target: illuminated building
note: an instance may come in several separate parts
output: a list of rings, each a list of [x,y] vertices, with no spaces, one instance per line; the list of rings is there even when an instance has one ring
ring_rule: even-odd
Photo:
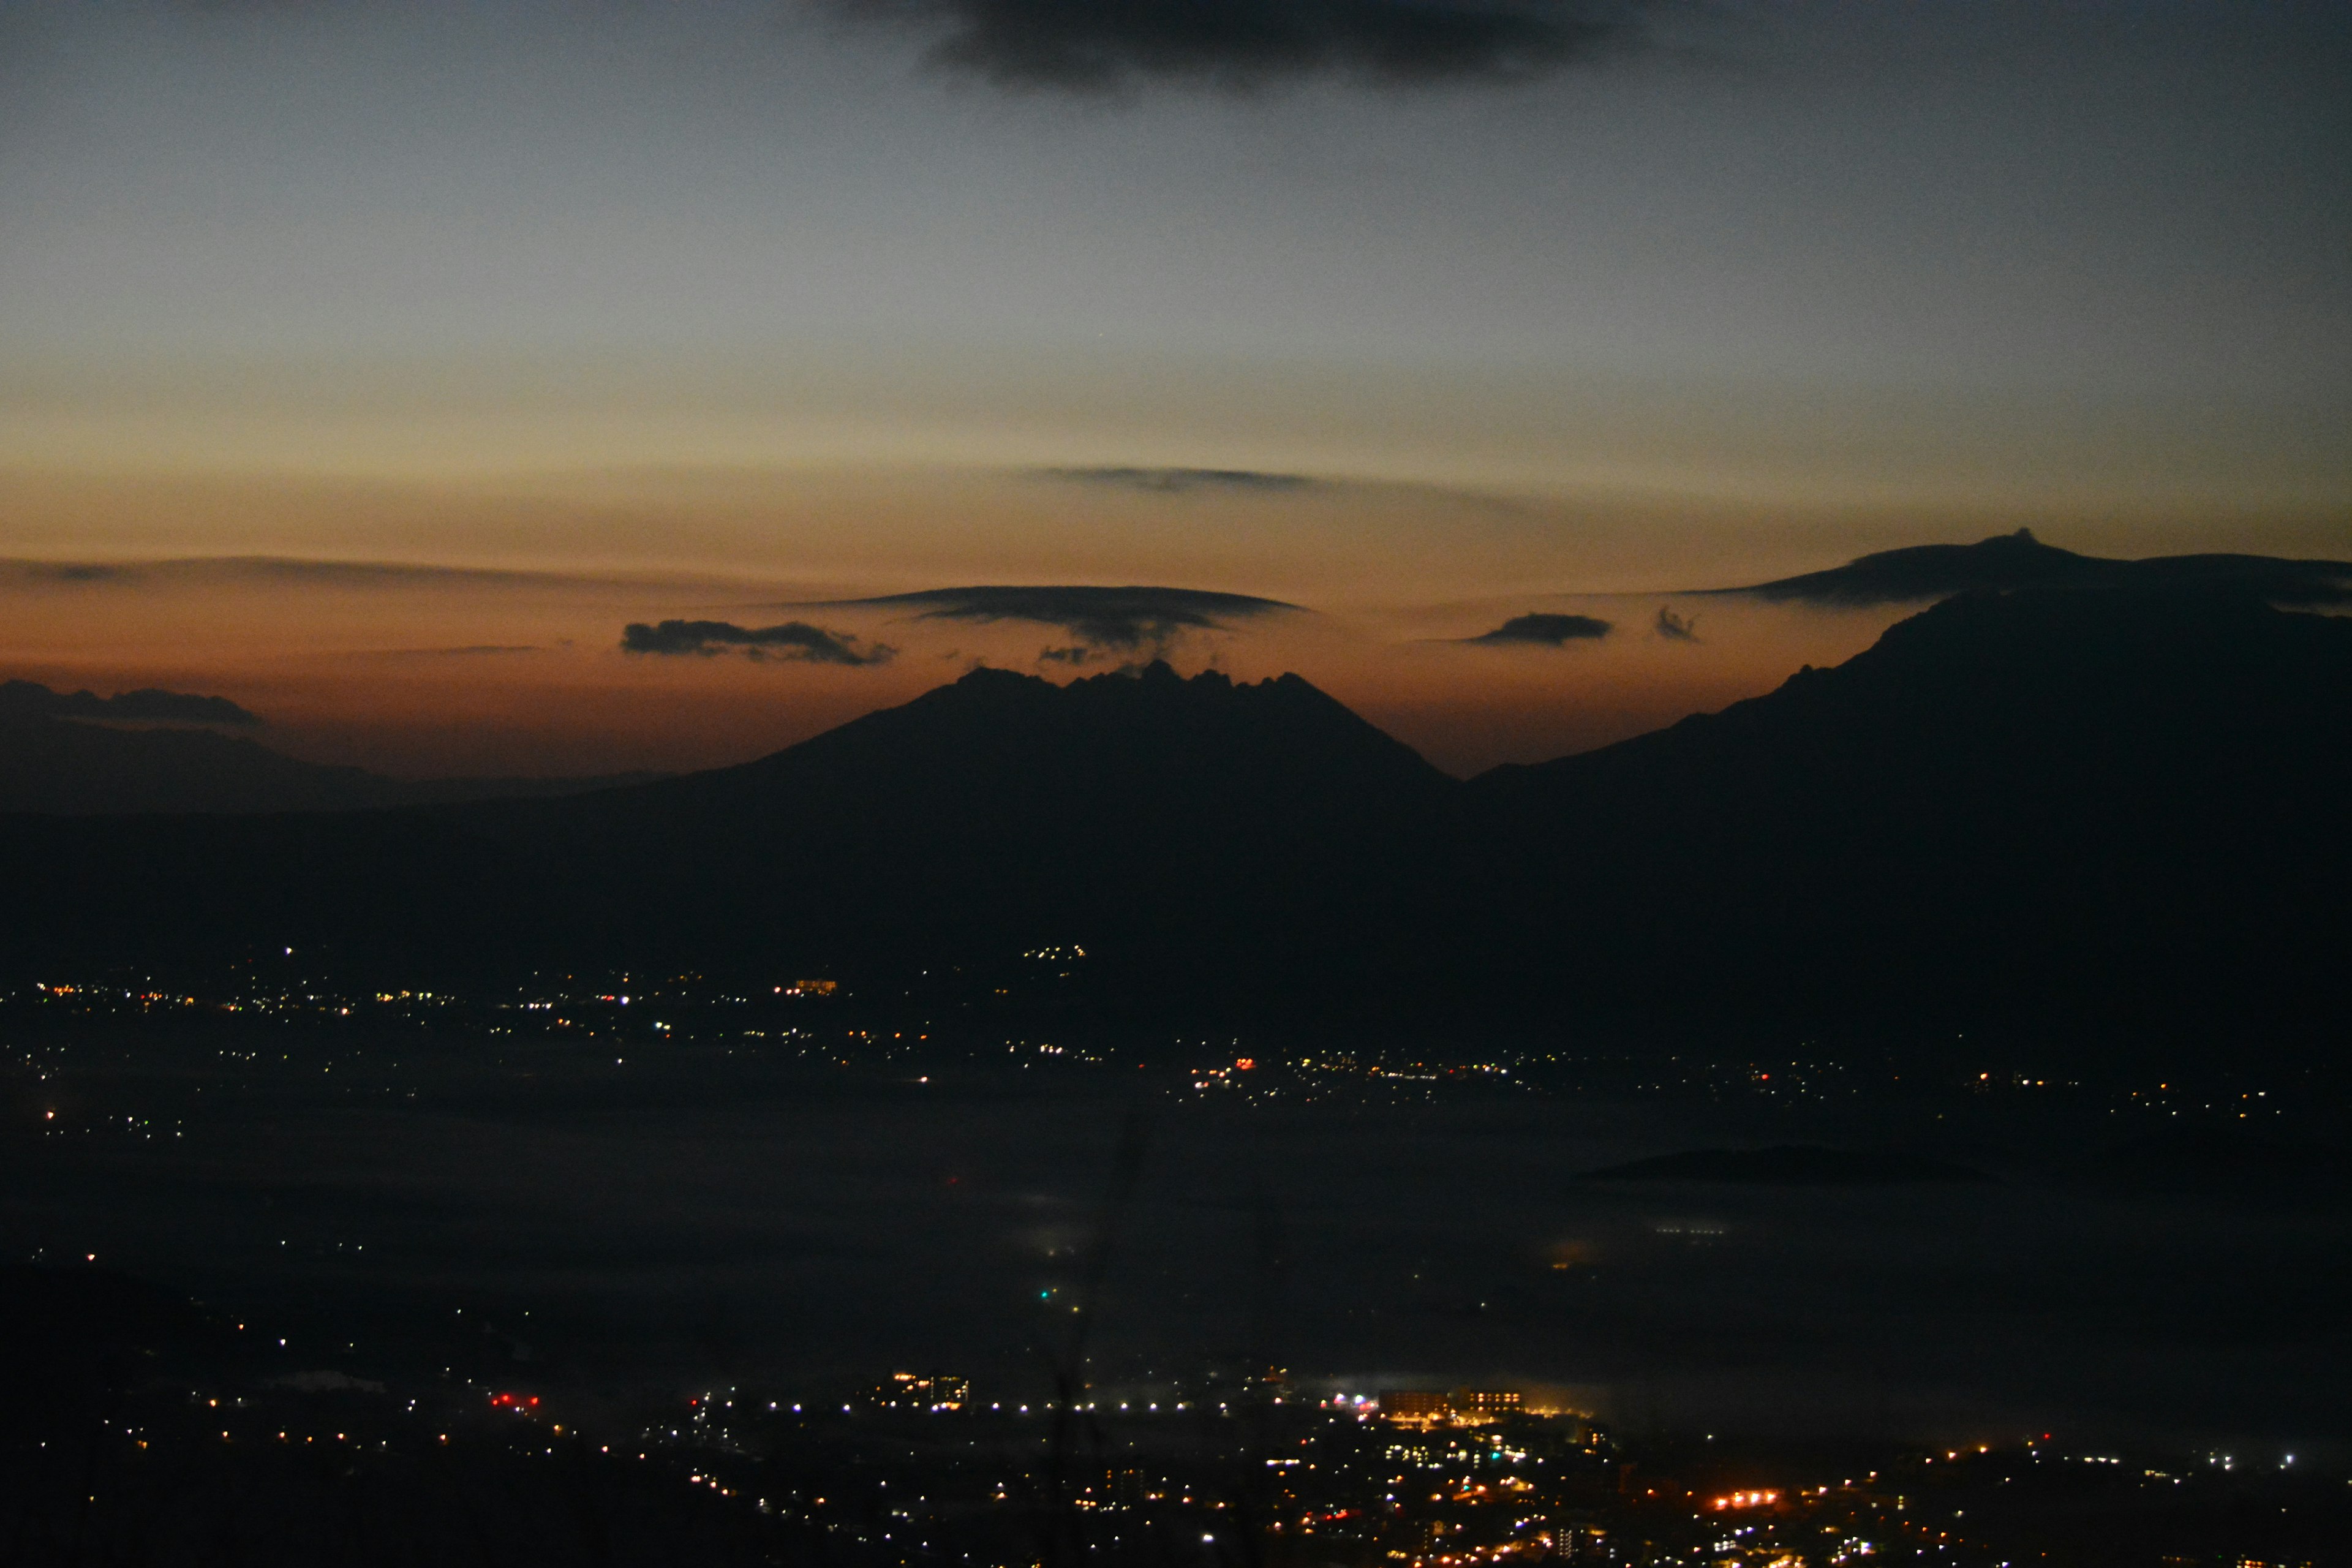
[[[885,1408],[936,1412],[962,1410],[971,1403],[969,1380],[960,1375],[938,1372],[923,1374],[902,1371],[894,1373],[889,1381],[877,1387],[873,1396],[876,1404]]]
[[[1454,1415],[1451,1396],[1445,1394],[1414,1391],[1384,1390],[1378,1393],[1377,1403],[1381,1415],[1392,1424],[1426,1428],[1449,1422]]]
[[[1462,1425],[1484,1424],[1520,1413],[1523,1407],[1522,1396],[1518,1391],[1459,1389],[1452,1394],[1455,1422]]]
[[[1523,1395],[1515,1390],[1477,1390],[1465,1388],[1445,1393],[1389,1389],[1379,1394],[1377,1403],[1381,1415],[1393,1424],[1427,1429],[1438,1426],[1468,1426],[1488,1425],[1524,1412]]]

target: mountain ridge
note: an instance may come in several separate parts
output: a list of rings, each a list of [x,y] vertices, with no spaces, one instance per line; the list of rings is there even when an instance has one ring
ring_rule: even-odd
[[[599,777],[398,779],[353,766],[310,763],[268,748],[247,733],[225,734],[215,726],[258,727],[260,719],[226,699],[147,689],[100,699],[87,691],[58,693],[31,681],[0,682],[0,811],[86,816],[155,813],[239,814],[297,811],[355,811],[505,796],[548,796],[645,782],[656,775],[631,773]]]
[[[2244,997],[2288,985],[2316,1006],[2315,964],[2345,923],[2326,889],[2348,868],[2332,803],[2352,792],[2352,620],[2277,610],[2247,595],[2178,590],[2087,595],[2022,590],[1954,597],[1890,627],[1873,647],[1832,669],[1802,669],[1773,692],[1590,753],[1486,773],[1472,783],[1489,843],[1512,829],[1511,853],[1483,867],[1494,895],[1576,942],[1597,972],[1642,952],[1686,953],[1696,985],[1725,994],[1800,994],[1947,1010],[1994,994],[2024,1005],[2081,989],[2080,976],[2099,973],[2147,1005],[2210,980]],[[1609,922],[1591,921],[1554,891],[1568,867],[1624,892]]]
[[[1084,931],[1150,942],[1145,928],[1186,923],[1209,948],[1237,901],[1278,904],[1301,922],[1329,915],[1335,899],[1380,895],[1381,864],[1353,854],[1366,835],[1413,836],[1456,782],[1296,674],[1238,684],[1213,669],[1186,679],[1160,661],[1131,674],[1111,673],[1064,683],[989,668],[758,760],[718,770],[551,803],[494,803],[441,809],[440,819],[531,858],[564,858],[584,842],[607,866],[692,906],[769,907],[768,894],[787,884],[824,904],[823,919],[771,917],[805,940],[971,943],[991,931],[1020,931],[1043,942]],[[737,942],[740,931],[712,930],[706,941]]]
[[[2220,553],[2126,559],[2089,556],[2044,543],[2022,528],[1969,544],[1926,544],[1866,554],[1838,567],[1750,585],[1696,591],[1708,596],[1748,596],[1767,601],[1853,608],[1934,600],[1966,592],[2040,588],[2109,589],[2122,587],[2226,589],[2255,595],[2276,604],[2311,606],[2352,604],[2352,562]]]
[[[2347,930],[2340,892],[2352,872],[2336,817],[2352,791],[2352,621],[2276,609],[2246,594],[2174,589],[2088,594],[2038,590],[1961,595],[1906,619],[1841,667],[1801,671],[1770,693],[1591,752],[1454,781],[1297,675],[1248,684],[1157,667],[1067,683],[989,669],[736,767],[574,796],[307,816],[0,820],[0,871],[44,917],[8,934],[12,955],[102,951],[127,957],[286,939],[422,963],[620,963],[737,969],[922,961],[1077,941],[1127,994],[1290,1018],[1538,1029],[1675,1010],[1728,1018],[2102,1019],[2097,1028],[2307,1028],[2336,1005],[2326,978]]]

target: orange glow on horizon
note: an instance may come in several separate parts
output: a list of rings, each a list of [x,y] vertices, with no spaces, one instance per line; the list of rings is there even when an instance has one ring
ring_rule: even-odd
[[[1802,523],[1717,509],[1675,519],[1654,503],[1500,501],[1454,492],[1335,483],[1297,491],[1166,492],[1025,472],[879,470],[574,477],[495,488],[275,479],[102,479],[0,470],[1,677],[104,692],[151,687],[227,696],[267,719],[256,740],[299,757],[415,777],[690,770],[749,760],[951,680],[980,662],[1067,680],[1160,653],[1187,674],[1214,667],[1243,681],[1294,671],[1458,775],[1587,750],[1773,689],[1803,664],[1834,664],[1864,648],[1902,609],[1834,615],[1635,590],[1734,582],[1833,563],[1862,549],[1917,541],[1919,522],[1822,516]],[[1097,648],[1076,668],[1041,656],[1072,642],[1061,626],[945,620],[816,602],[977,582],[1158,584],[1259,595],[1306,607],[1147,646]],[[621,652],[625,623],[698,617],[752,626],[799,618],[896,653],[872,666]],[[1607,637],[1557,646],[1481,647],[1462,641],[1534,611],[1609,621]],[[1696,638],[1662,637],[1654,623],[1668,605]],[[1952,521],[1951,538],[1990,531],[1986,522]]]

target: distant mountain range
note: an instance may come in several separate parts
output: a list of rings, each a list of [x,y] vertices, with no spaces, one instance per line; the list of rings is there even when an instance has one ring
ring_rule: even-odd
[[[2339,1013],[2352,781],[2352,620],[2280,610],[2242,591],[2162,584],[1964,594],[1900,623],[1843,666],[1801,672],[1771,694],[1594,752],[1456,782],[1295,675],[1252,685],[1153,668],[1067,684],[989,669],[747,765],[570,796],[328,815],[0,819],[0,877],[14,893],[8,957],[169,958],[287,942],[386,963],[477,966],[604,961],[766,972],[925,962],[1076,941],[1126,993],[1213,1010],[1279,1014],[1304,1026],[1555,1029],[1598,1018],[1873,1019],[1910,1030],[2031,1018],[2054,1031],[2264,1032],[2312,1049]]]
[[[270,750],[247,734],[224,734],[213,726],[257,727],[260,720],[227,699],[149,689],[100,698],[88,691],[62,693],[31,681],[0,682],[0,811],[72,815],[346,811],[472,799],[552,795],[642,782],[657,775],[637,774],[589,778],[493,778],[406,781],[355,768],[306,763]]]
[[[1965,545],[1941,544],[1910,547],[1866,555],[1837,568],[1743,587],[1706,591],[1715,595],[1848,607],[1924,602],[1971,591],[2007,591],[2024,587],[2227,589],[2248,593],[2278,605],[2317,606],[2352,603],[2352,562],[2286,559],[2242,554],[2202,554],[2127,560],[2087,556],[2043,543],[2021,528],[2014,533]]]

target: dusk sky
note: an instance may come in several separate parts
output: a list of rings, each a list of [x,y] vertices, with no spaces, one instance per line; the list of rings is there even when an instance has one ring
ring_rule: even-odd
[[[2352,550],[2352,15],[2337,5],[1519,4],[1433,8],[1457,35],[1401,77],[1376,36],[1303,4],[1283,31],[1165,27],[1169,4],[1076,8],[1012,0],[97,4],[0,5],[0,674],[107,690],[150,684],[225,694],[263,714],[273,746],[407,773],[696,767],[752,756],[989,661],[1064,677],[1152,653],[1252,678],[1294,668],[1456,772],[1590,746],[1749,693],[1865,646],[1899,609],[1841,614],[1671,596],[1830,565],[1867,551],[2013,531],[2098,554]],[[1283,601],[1108,640],[1051,618],[938,615],[850,601],[971,584],[1156,584]],[[623,626],[672,619],[819,628],[846,658],[803,639],[625,652]],[[1536,613],[1609,622],[1605,637],[1465,641]]]

